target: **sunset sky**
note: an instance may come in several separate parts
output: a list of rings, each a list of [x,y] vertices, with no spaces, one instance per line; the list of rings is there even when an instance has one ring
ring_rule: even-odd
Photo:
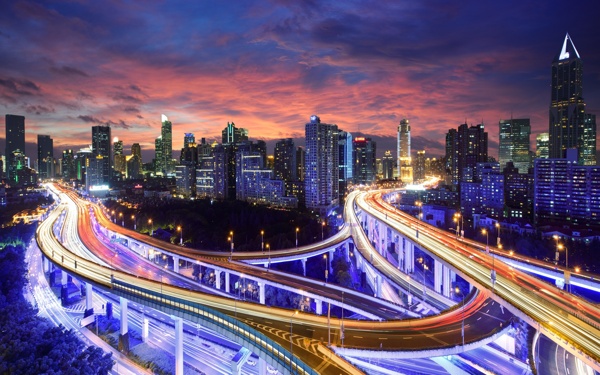
[[[178,157],[185,131],[195,133],[196,139],[218,140],[228,120],[249,130],[251,139],[268,140],[270,154],[276,139],[291,137],[303,146],[304,125],[313,114],[350,132],[375,138],[379,155],[395,146],[396,127],[402,117],[411,120],[414,151],[425,148],[429,155],[443,155],[444,133],[466,121],[472,125],[483,121],[490,134],[490,154],[496,155],[499,119],[531,117],[533,150],[536,133],[547,131],[551,61],[560,51],[566,32],[570,34],[584,62],[584,97],[589,112],[600,114],[600,33],[598,29],[598,1],[482,1],[301,1],[291,0],[257,1],[2,1],[0,8],[0,153],[4,153],[4,113],[26,115],[27,154],[34,158],[37,133],[53,136],[56,158],[65,147],[77,149],[91,143],[91,125],[110,123],[113,135],[123,140],[127,154],[133,141],[141,143],[146,162],[153,156],[154,140],[160,133],[161,112],[173,121],[173,156]]]

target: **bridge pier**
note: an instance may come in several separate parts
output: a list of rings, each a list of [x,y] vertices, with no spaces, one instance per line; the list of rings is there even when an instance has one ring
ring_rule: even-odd
[[[93,290],[92,285],[91,283],[87,283],[85,284],[86,298],[86,309],[84,313],[84,317],[86,317],[90,316],[94,314],[93,305]]]
[[[122,352],[129,352],[129,345],[128,322],[128,300],[122,297],[119,297],[121,310],[120,329],[119,341],[118,346],[118,350]]]
[[[442,277],[443,293],[444,296],[449,298],[451,293],[451,270],[445,264],[443,267]]]
[[[183,322],[182,318],[171,316],[175,323],[175,328],[174,326],[175,334],[175,375],[183,375],[183,368],[184,370],[183,361]]]
[[[144,316],[146,315],[143,315],[142,320],[142,340],[144,343],[147,342],[149,330],[149,319]]]
[[[333,250],[329,250],[328,263],[328,268],[331,274],[332,267],[332,263],[335,251],[335,249],[331,249]]]
[[[303,270],[303,276],[306,276],[306,264],[307,260],[306,258],[302,258],[301,261],[302,266]]]
[[[258,374],[261,375],[267,375],[267,365],[265,360],[260,357],[259,356],[258,365]]]
[[[265,304],[265,291],[266,287],[265,283],[258,283],[259,293],[259,303],[263,305]]]
[[[230,291],[230,274],[229,272],[225,272],[225,289],[226,293],[229,293]]]
[[[177,256],[173,255],[173,270],[175,273],[179,273],[179,264],[180,258]]]
[[[221,288],[221,272],[223,271],[215,270],[215,283],[216,289],[220,290]]]
[[[66,271],[62,270],[61,271],[61,283],[63,287],[66,287],[68,283],[68,275]]]
[[[434,259],[434,290],[438,293],[442,294],[442,290],[446,288],[443,287],[443,279],[442,275],[443,271],[443,264],[439,261],[436,259]]]
[[[49,265],[50,263],[47,257],[43,256],[42,255],[43,261],[43,267],[44,273],[48,273],[50,268]]]
[[[382,277],[379,275],[375,275],[375,279],[376,291],[376,296],[377,298],[381,298],[382,284]]]
[[[322,315],[322,301],[315,299],[315,307],[316,315]]]

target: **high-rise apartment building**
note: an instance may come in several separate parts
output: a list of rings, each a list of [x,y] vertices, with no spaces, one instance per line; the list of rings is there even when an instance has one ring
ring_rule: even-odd
[[[544,159],[548,159],[549,157],[549,133],[541,133],[537,135],[536,140],[536,159],[540,158]]]
[[[501,169],[505,167],[508,162],[512,161],[515,167],[522,173],[526,174],[531,167],[530,144],[530,140],[531,128],[529,119],[511,119],[499,121],[499,148],[498,157]]]
[[[76,178],[75,167],[74,155],[73,150],[69,149],[63,151],[62,155],[61,164],[61,171],[63,180],[66,182],[70,181],[72,179]]]
[[[368,185],[374,182],[376,179],[377,172],[376,167],[376,143],[371,138],[359,137],[355,137],[353,141],[353,157],[354,161],[353,168],[353,179],[355,184],[364,184]]]
[[[141,147],[139,143],[134,143],[131,148],[131,155],[127,156],[126,161],[126,168],[127,178],[132,179],[138,179],[143,176],[142,172],[142,164]]]
[[[274,152],[274,171],[275,177],[288,183],[297,179],[296,150],[293,139],[291,138],[287,138],[276,142]]]
[[[125,174],[127,168],[126,161],[126,157],[123,150],[123,141],[115,137],[113,140],[113,154],[114,166],[115,176],[117,177]]]
[[[14,182],[16,178],[15,172],[17,160],[14,160],[13,153],[17,151],[25,156],[25,116],[6,114],[5,119],[6,138],[5,155],[5,168],[8,180]]]
[[[585,111],[585,103],[583,97],[583,64],[571,38],[567,33],[565,37],[561,51],[554,59],[552,65],[550,114],[549,119],[549,155],[551,159],[564,158],[567,149],[574,148],[578,149],[578,164],[583,165],[596,165],[596,137],[595,118],[587,117]]]
[[[155,141],[155,147],[160,147],[160,150],[156,149],[156,166],[157,168],[156,173],[162,172],[165,176],[173,173],[174,169],[172,150],[172,122],[168,120],[167,115],[161,114],[161,136]]]
[[[477,163],[483,163],[487,162],[488,156],[488,133],[484,131],[484,124],[469,127],[466,123],[459,126],[457,130],[451,128],[446,136],[446,169],[451,176],[451,183],[456,186],[462,181],[469,180],[469,176],[473,176],[473,170]]]
[[[425,180],[426,174],[426,161],[425,150],[419,150],[417,152],[414,164],[413,173],[414,180],[417,182],[421,182]]]
[[[110,126],[97,125],[92,127],[92,152],[95,159],[97,159],[97,166],[99,169],[95,173],[99,174],[94,176],[94,183],[89,185],[91,186],[98,183],[103,184],[109,184],[111,177],[112,166],[111,159],[112,156],[111,151],[111,130]]]
[[[411,156],[411,146],[410,125],[408,119],[402,119],[398,127],[397,136],[397,145],[398,167],[400,180],[404,183],[409,184],[413,184],[413,176]]]
[[[306,167],[305,180],[305,197],[306,207],[324,214],[338,202],[339,190],[339,162],[338,129],[337,125],[321,123],[320,117],[312,115],[309,122],[305,125],[306,152],[305,169]]]
[[[37,165],[38,175],[40,179],[45,179],[54,177],[54,167],[53,144],[53,139],[48,135],[38,135],[37,140],[37,147],[38,155]]]
[[[382,159],[382,178],[385,180],[392,180],[394,177],[394,171],[395,159],[393,155],[391,150],[386,150]]]

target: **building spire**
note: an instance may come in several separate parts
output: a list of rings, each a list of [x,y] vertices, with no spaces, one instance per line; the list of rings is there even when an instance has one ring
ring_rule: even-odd
[[[580,56],[569,34],[567,33],[566,33],[561,52],[559,56],[559,60],[563,60],[568,59],[571,57],[569,52],[568,49],[572,49],[572,50],[575,54],[576,55],[572,57],[580,58]],[[570,43],[570,47],[572,48],[568,48],[567,39]]]

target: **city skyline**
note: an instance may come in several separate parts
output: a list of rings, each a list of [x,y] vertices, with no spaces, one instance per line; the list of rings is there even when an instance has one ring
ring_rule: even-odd
[[[146,156],[154,149],[154,140],[160,133],[160,114],[165,113],[173,123],[173,150],[181,149],[185,133],[194,133],[197,139],[217,140],[229,120],[249,130],[250,139],[265,139],[271,151],[275,142],[283,137],[302,141],[304,124],[312,113],[350,133],[369,136],[378,143],[379,154],[395,148],[395,132],[402,117],[411,120],[413,151],[425,148],[429,155],[443,155],[444,133],[464,122],[475,125],[483,120],[490,135],[491,155],[496,155],[499,120],[509,118],[531,118],[532,137],[547,130],[551,63],[568,31],[584,62],[584,96],[589,113],[598,113],[600,102],[600,54],[596,49],[600,37],[594,32],[589,0],[572,4],[551,2],[535,6],[521,3],[495,5],[463,4],[382,4],[379,10],[360,3],[351,8],[305,3],[262,5],[197,5],[165,3],[139,8],[135,5],[108,6],[65,4],[42,5],[25,2],[10,2],[0,20],[0,94],[4,113],[26,115],[28,154],[32,158],[37,134],[49,134],[55,141],[55,158],[62,149],[90,145],[91,126],[111,124],[113,134],[123,141],[127,153],[133,142],[139,142]],[[506,27],[506,18],[519,27]]]

